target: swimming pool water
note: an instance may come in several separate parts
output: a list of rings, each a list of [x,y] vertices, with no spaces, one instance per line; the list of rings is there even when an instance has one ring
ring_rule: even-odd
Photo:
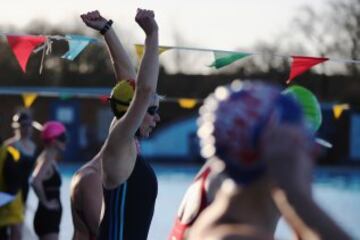
[[[358,227],[360,222],[360,170],[339,169],[329,168],[322,168],[317,170],[315,174],[314,193],[316,199],[322,208],[327,212],[350,234],[356,239],[360,239],[360,228]],[[162,165],[156,164],[154,166],[158,177],[159,185],[159,190],[154,217],[152,223],[149,235],[149,240],[159,240],[166,239],[172,226],[177,209],[184,194],[187,188],[200,167],[194,166]],[[63,182],[61,196],[63,207],[63,213],[60,237],[61,240],[67,240],[71,239],[73,231],[70,208],[69,189],[71,177],[73,173],[79,166],[75,165],[62,166]],[[37,239],[33,232],[32,220],[37,206],[37,200],[33,192],[30,192],[29,196],[25,226],[26,230],[25,240]],[[291,232],[283,221],[280,221],[276,233],[276,238],[281,239],[291,239]]]

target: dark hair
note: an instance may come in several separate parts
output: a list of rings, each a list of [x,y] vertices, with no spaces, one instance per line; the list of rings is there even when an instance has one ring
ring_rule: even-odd
[[[12,124],[10,125],[14,128],[18,128],[22,125],[30,125],[31,127],[32,122],[32,118],[29,112],[22,111],[15,114],[12,119]]]

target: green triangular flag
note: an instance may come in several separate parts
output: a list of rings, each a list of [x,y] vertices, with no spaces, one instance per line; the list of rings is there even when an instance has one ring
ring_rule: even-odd
[[[221,68],[230,64],[238,60],[253,54],[248,53],[244,53],[236,52],[232,53],[219,51],[215,51],[213,52],[214,54],[215,60],[210,66],[210,67],[214,67],[217,69]]]
[[[72,94],[68,93],[64,93],[60,94],[59,98],[62,100],[68,100],[74,97]]]

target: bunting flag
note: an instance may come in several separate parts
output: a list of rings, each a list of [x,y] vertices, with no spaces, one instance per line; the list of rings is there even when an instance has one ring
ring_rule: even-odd
[[[102,104],[107,104],[108,102],[108,96],[99,96],[99,99]]]
[[[41,36],[10,34],[4,34],[0,32],[0,35],[6,36],[11,47],[23,72],[25,72],[29,58],[32,52],[36,52],[44,49],[42,60],[43,63],[45,54],[49,54],[51,50],[51,46],[52,40],[63,40],[67,41],[69,45],[69,50],[61,57],[65,59],[73,60],[82,52],[89,43],[98,41],[97,39],[79,35],[71,35],[61,36],[57,35]],[[249,52],[241,52],[220,50],[200,48],[173,46],[159,46],[159,54],[170,49],[188,50],[193,51],[213,52],[215,59],[210,66],[219,69],[239,60],[243,58],[257,54],[260,55],[263,53]],[[352,59],[337,59],[321,57],[291,56],[292,60],[290,75],[287,81],[288,84],[296,77],[316,65],[326,61],[332,61],[350,64],[359,64],[360,60]],[[144,44],[137,44],[135,45],[137,57],[140,62],[144,52]],[[288,58],[290,56],[274,54],[274,56]],[[46,43],[42,46],[38,47],[41,43]],[[40,74],[42,69],[42,63],[40,69]]]
[[[138,62],[141,62],[141,60],[143,56],[144,52],[144,47],[145,49],[144,45],[139,44],[135,44],[136,54],[137,54]],[[165,47],[159,46],[158,50],[159,54],[159,55],[168,50],[172,48],[170,47]]]
[[[61,100],[68,100],[74,97],[73,96],[73,95],[66,93],[61,93],[63,94],[59,94],[61,95],[59,96]]]
[[[344,110],[346,110],[350,109],[350,108],[349,104],[337,104],[333,106],[333,112],[335,119],[339,119],[341,116]]]
[[[297,76],[305,72],[314,66],[321,63],[326,61],[330,59],[326,58],[310,57],[300,56],[292,56],[293,61],[292,62],[290,75],[286,83],[288,84]]]
[[[197,103],[197,100],[196,99],[184,98],[180,98],[182,99],[178,99],[178,102],[179,104],[182,108],[191,109],[195,107]]]
[[[24,101],[24,106],[27,108],[31,107],[31,106],[34,102],[38,96],[38,94],[34,93],[24,93],[23,95],[22,93],[23,103]]]
[[[62,57],[62,58],[73,61],[88,44],[96,41],[96,39],[84,36],[78,35],[66,35],[66,39],[68,40],[69,48],[68,52],[65,53]]]
[[[32,36],[28,35],[28,36],[7,35],[7,39],[10,46],[11,46],[12,50],[20,65],[24,73],[26,72],[26,68],[28,61],[29,58],[34,48],[41,44],[45,42],[47,38],[43,36]]]
[[[214,53],[215,61],[208,67],[214,67],[217,69],[219,69],[232,63],[238,60],[246,57],[251,55],[253,54],[248,53],[244,53],[238,52],[232,53],[221,51],[213,51],[213,55]]]

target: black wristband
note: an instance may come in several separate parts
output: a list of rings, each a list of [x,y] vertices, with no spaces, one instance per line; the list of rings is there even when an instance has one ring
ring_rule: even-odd
[[[103,35],[109,30],[113,23],[114,22],[110,19],[111,20],[107,21],[103,28],[100,30],[100,33]]]

